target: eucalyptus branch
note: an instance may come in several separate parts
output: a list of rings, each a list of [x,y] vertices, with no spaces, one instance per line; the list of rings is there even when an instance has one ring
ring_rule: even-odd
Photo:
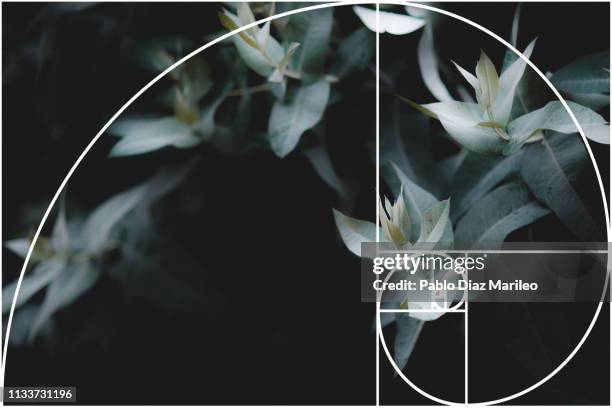
[[[249,94],[257,93],[260,92],[264,92],[270,90],[271,88],[269,83],[265,83],[254,86],[245,88],[240,88],[229,91],[227,95],[228,97],[243,96]]]

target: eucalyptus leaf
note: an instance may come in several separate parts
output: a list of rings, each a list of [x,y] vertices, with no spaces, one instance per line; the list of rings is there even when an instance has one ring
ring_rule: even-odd
[[[609,51],[606,51],[581,57],[557,71],[551,76],[550,80],[556,88],[563,92],[580,94],[587,93],[601,93],[610,91],[610,74],[608,70],[610,66],[610,56]]]
[[[229,91],[229,87],[226,87],[222,92],[203,109],[201,110],[198,122],[194,125],[194,129],[202,140],[207,141],[212,138],[216,129],[215,118],[216,113],[219,107],[224,101]]]
[[[610,95],[603,93],[567,93],[567,98],[579,104],[590,108],[595,111],[597,111],[609,105],[610,105]]]
[[[277,101],[274,105],[270,116],[268,130],[268,135],[272,149],[280,158],[284,157],[292,151],[298,143],[300,138],[305,131],[315,126],[321,119],[325,110],[329,96],[330,90],[330,86],[325,78],[322,78],[310,84],[297,87],[292,89],[288,96],[288,102]]]
[[[603,239],[602,231],[598,228],[590,212],[576,189],[589,170],[590,161],[583,143],[576,134],[566,135],[557,133],[548,135],[541,143],[529,147],[522,160],[521,175],[529,188],[536,198],[548,206],[566,226],[573,233],[581,240],[585,242],[593,242]]]
[[[488,157],[472,153],[468,153],[461,163],[452,181],[452,186],[451,195],[452,199],[451,212],[451,218],[455,223],[488,192],[503,180],[520,172],[521,157],[523,152],[521,151],[516,154],[506,157]]]
[[[365,242],[376,242],[376,231],[377,225],[371,222],[364,221],[349,217],[334,209],[333,212],[335,223],[342,239],[347,248],[354,254],[361,257],[361,244]]]
[[[43,236],[39,236],[37,243],[32,252],[29,263],[34,264],[46,259],[53,254],[53,249],[47,237]],[[21,258],[25,259],[29,250],[32,240],[29,238],[23,238],[21,239],[13,239],[4,242],[4,246]]]
[[[24,275],[16,301],[15,308],[18,308],[27,302],[32,297],[48,285],[61,271],[66,265],[66,261],[62,258],[57,257],[44,261],[39,264],[31,271]],[[16,280],[6,285],[2,290],[2,314],[9,313],[13,300],[18,281]]]
[[[510,39],[510,43],[515,47],[517,46],[518,38],[518,34],[520,18],[521,8],[521,3],[518,3],[514,13],[511,31]]]
[[[254,27],[232,37],[238,53],[247,66],[259,74],[267,78],[272,74],[275,68],[280,62],[285,54],[283,49],[276,39],[271,36],[268,37],[265,44],[261,44],[257,43],[256,38],[260,28]],[[238,17],[226,11],[220,14],[220,18],[222,22],[228,29],[233,30],[241,26],[247,25],[251,21],[243,21]]]
[[[28,304],[16,310],[13,315],[10,334],[8,341],[11,346],[23,347],[27,344],[28,334],[30,331],[32,321],[36,318],[40,308],[39,304]]]
[[[521,8],[521,3],[518,3],[514,13],[509,41],[513,47],[517,48],[518,40],[518,33],[520,20]],[[505,71],[518,57],[516,53],[510,49],[507,49],[505,53],[501,72]]]
[[[402,170],[394,164],[392,164],[403,188],[403,197],[406,208],[411,224],[411,236],[407,237],[411,242],[415,242],[421,233],[421,225],[426,211],[438,204],[436,197],[419,186],[406,176]]]
[[[21,258],[25,259],[29,250],[31,244],[31,240],[24,238],[16,239],[8,240],[4,242],[4,246]]]
[[[29,339],[32,340],[36,337],[40,330],[58,310],[70,304],[91,288],[101,275],[101,268],[88,260],[86,261],[74,261],[68,264],[51,283],[47,290],[40,309],[32,325],[29,335]]]
[[[423,212],[423,216],[421,226],[420,235],[418,239],[418,243],[424,243],[437,244],[436,247],[451,247],[453,240],[453,232],[449,218],[450,204],[449,200],[444,200]]]
[[[474,127],[483,121],[483,112],[478,105],[474,103],[455,101],[447,101],[443,102],[439,102],[421,105],[435,114],[436,118],[440,120],[443,125],[450,124],[466,127]]]
[[[493,102],[496,99],[500,85],[500,80],[495,67],[493,63],[485,53],[481,52],[480,58],[476,66],[476,74],[479,84],[479,88],[476,94],[480,106],[484,109],[488,108]],[[491,120],[497,120],[494,116]]]
[[[361,6],[354,6],[353,9],[364,25],[372,31],[377,32],[377,27],[379,33],[387,33],[397,35],[403,35],[411,33],[423,27],[426,23],[425,19],[418,18],[403,14],[399,14],[385,11],[378,11]]]
[[[478,78],[465,69],[460,66],[455,62],[453,60],[453,63],[459,72],[474,89],[474,90],[478,92],[479,90],[479,83]]]
[[[304,150],[304,154],[311,163],[323,181],[337,192],[340,197],[347,198],[347,193],[343,183],[338,176],[332,165],[328,152],[324,145],[318,145]]]
[[[58,212],[50,239],[51,245],[54,251],[59,252],[64,252],[68,250],[70,246],[70,238],[67,224],[66,220],[65,199],[65,191],[61,196],[58,208]]]
[[[523,181],[517,180],[501,186],[495,189],[481,199],[459,222],[455,231],[456,242],[474,247],[480,244],[491,245],[501,244],[510,233],[537,220],[551,211],[538,203]]]
[[[154,201],[174,188],[182,181],[193,165],[194,161],[179,165],[163,168],[153,177],[147,181],[128,190],[115,195],[96,208],[86,220],[81,233],[80,239],[85,250],[91,253],[98,253],[108,245],[112,232],[121,220],[138,206],[148,206]]]
[[[395,313],[396,329],[397,331],[394,344],[394,360],[399,369],[402,370],[406,367],[408,361],[413,351],[423,326],[424,322],[409,316],[408,313]]]
[[[500,155],[506,145],[506,141],[500,137],[494,129],[490,127],[481,126],[482,120],[482,112],[479,106],[473,103],[453,101],[447,101],[424,105],[424,107],[434,112],[442,125],[449,135],[468,150],[481,154],[490,155]]]
[[[517,58],[517,60],[510,65],[507,70],[503,71],[499,79],[499,89],[495,98],[491,105],[491,110],[493,115],[493,119],[501,124],[506,125],[509,121],[516,90],[520,81],[523,76],[527,63],[521,58]],[[535,40],[533,40],[523,52],[524,56],[529,59],[535,46]]]
[[[300,44],[289,64],[290,68],[300,74],[303,80],[307,83],[317,79],[323,73],[325,58],[328,48],[329,39],[333,23],[333,8],[325,8],[291,15],[289,22],[286,28],[286,37],[287,41]]]
[[[563,105],[558,101],[552,101],[542,108],[517,118],[508,125],[507,129],[511,139],[509,144],[504,150],[505,154],[514,152],[537,130],[551,130],[563,133],[572,133],[578,131],[573,121]],[[609,130],[603,117],[588,108],[581,106],[568,100],[567,104],[580,124],[587,138],[592,131],[603,126]]]
[[[379,150],[379,156],[380,176],[390,188],[394,197],[400,194],[401,184],[393,167],[393,163],[399,167],[405,175],[427,191],[434,192],[440,187],[437,177],[436,164],[432,154],[431,137],[429,132],[428,119],[424,116],[405,108],[395,97],[390,104],[381,105],[381,122]],[[376,146],[372,143],[371,150],[372,160],[376,163]]]
[[[202,140],[198,138],[194,135],[190,126],[180,121],[173,117],[167,117],[155,119],[131,118],[120,120],[110,128],[109,132],[121,136],[121,140],[114,146],[110,153],[112,157],[128,156],[146,153],[170,146],[178,148],[189,148],[201,143]]]
[[[422,302],[424,301],[409,302],[407,299],[407,306],[411,311],[407,314],[412,318],[424,322],[436,320],[445,314],[447,312],[436,310],[430,310],[434,307],[432,302]],[[448,279],[443,279],[448,282]],[[415,311],[420,310],[422,311]]]
[[[395,313],[384,313],[384,312],[379,314],[381,322],[381,328],[383,328],[394,322],[395,322]],[[376,329],[376,325],[374,325],[374,330]],[[381,303],[381,309],[383,308]]]
[[[342,78],[354,71],[364,69],[370,61],[375,49],[375,41],[374,37],[367,29],[362,27],[356,30],[347,37],[342,40],[337,51],[337,55],[334,59],[331,69],[331,74],[337,77]]]
[[[434,45],[433,30],[429,25],[423,31],[418,47],[417,54],[421,76],[426,86],[433,96],[440,101],[447,101],[453,99],[440,77],[438,67],[438,63]]]
[[[118,194],[112,197],[95,209],[87,219],[84,225],[81,235],[82,245],[87,252],[93,253],[97,253],[103,250],[108,243],[112,231],[120,220],[136,207],[145,195],[147,191],[147,185],[141,184],[126,191]]]
[[[514,119],[533,111],[543,106],[551,100],[556,99],[546,83],[542,79],[531,67],[526,67],[525,71],[516,89],[510,117]]]

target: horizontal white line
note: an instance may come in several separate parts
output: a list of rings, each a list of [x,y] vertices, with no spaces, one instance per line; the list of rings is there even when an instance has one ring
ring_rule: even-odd
[[[475,249],[471,250],[419,250],[415,249],[413,250],[381,250],[377,252],[381,254],[398,253],[439,253],[443,254],[454,253],[495,253],[506,254],[504,253],[513,254],[528,254],[532,253],[537,254],[570,254],[593,253],[598,253],[605,254],[609,253],[609,250],[479,250]]]
[[[400,313],[404,312],[417,313],[430,313],[435,312],[454,313],[452,312],[459,313],[463,313],[466,311],[463,309],[444,309],[439,309],[380,309],[379,312],[384,313]]]

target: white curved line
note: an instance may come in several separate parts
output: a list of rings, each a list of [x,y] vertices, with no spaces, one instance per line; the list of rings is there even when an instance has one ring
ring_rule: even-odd
[[[533,63],[514,47],[498,35],[478,24],[468,19],[448,11],[434,7],[421,4],[404,1],[397,1],[389,0],[384,3],[405,5],[437,12],[459,20],[480,30],[502,43],[516,54],[528,64],[545,82],[561,102],[579,131],[592,162],[595,170],[604,206],[604,210],[606,221],[606,228],[608,241],[610,240],[611,232],[611,228],[607,200],[598,166],[595,160],[589,144],[582,128],[566,102],[558,91],[544,74]],[[602,299],[599,304],[592,320],[585,333],[575,348],[559,366],[545,377],[538,382],[520,392],[514,394],[506,397],[491,401],[468,404],[482,406],[503,403],[521,396],[537,388],[549,380],[561,370],[572,359],[582,346],[588,337],[594,326],[601,311],[608,283],[609,273],[606,277],[606,283],[603,290]],[[393,367],[404,380],[419,393],[439,403],[450,405],[467,405],[464,403],[460,404],[442,400],[427,393],[417,387],[404,376],[395,363],[389,352],[381,330],[379,330],[379,336],[386,354]],[[380,305],[378,302],[377,307],[378,314],[377,319],[378,323],[376,327],[380,327]]]
[[[42,218],[41,222],[34,235],[33,239],[26,256],[24,262],[13,297],[12,303],[8,319],[6,332],[4,340],[2,359],[0,370],[0,387],[4,387],[8,341],[17,298],[27,266],[34,248],[38,240],[43,227],[51,211],[62,191],[73,174],[84,158],[94,145],[107,129],[116,119],[120,115],[138,98],[146,91],[176,67],[202,51],[240,32],[265,22],[302,12],[310,11],[323,8],[362,3],[371,3],[373,2],[353,1],[348,0],[330,4],[319,4],[285,12],[270,16],[249,24],[227,33],[213,40],[191,52],[174,63],[159,74],[126,102],[110,119],[101,129],[91,141],[77,159],[58,188]],[[0,405],[4,405],[4,401],[0,401]]]

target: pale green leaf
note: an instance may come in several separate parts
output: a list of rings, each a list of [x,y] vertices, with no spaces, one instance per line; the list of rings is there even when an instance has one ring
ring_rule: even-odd
[[[320,78],[319,80],[310,84],[300,86],[288,95],[288,102],[277,101],[274,105],[270,116],[268,130],[268,135],[273,151],[280,157],[284,157],[294,149],[305,131],[315,126],[321,119],[325,110],[329,98],[330,86],[325,78]]]
[[[436,162],[433,157],[429,132],[428,120],[425,116],[407,109],[401,104],[399,99],[392,99],[390,104],[381,105],[381,121],[379,155],[380,176],[391,190],[392,196],[396,197],[400,194],[401,184],[391,163],[395,163],[410,179],[428,191],[440,186],[436,178]],[[376,161],[376,156],[375,144],[371,145],[372,160]]]
[[[112,197],[101,204],[91,213],[85,222],[80,238],[83,247],[87,252],[96,253],[104,249],[107,245],[113,231],[119,222],[133,210],[138,205],[146,206],[174,188],[182,181],[193,165],[193,161],[181,165],[163,168],[153,177],[147,181]]]
[[[581,57],[564,67],[555,72],[550,79],[554,86],[561,91],[569,93],[601,93],[610,91],[610,73],[605,70],[610,68],[610,56],[609,51],[593,54]]]
[[[496,97],[491,105],[492,119],[505,126],[509,120],[516,90],[519,83],[524,73],[527,63],[521,58],[516,58],[518,59],[507,68],[501,75],[499,79],[499,89]],[[523,54],[526,58],[530,58],[535,45],[535,40],[528,45]]]
[[[449,135],[468,150],[481,154],[488,155],[497,155],[501,154],[507,142],[497,132],[493,127],[479,126],[483,121],[481,116],[483,111],[477,104],[464,102],[452,101],[448,101],[424,105],[424,107],[434,112]]]
[[[291,15],[286,31],[286,39],[290,42],[296,42],[300,44],[289,64],[290,68],[294,71],[299,73],[304,81],[309,82],[316,79],[323,73],[326,54],[328,50],[329,39],[333,23],[333,8],[327,8]]]
[[[497,245],[503,242],[508,234],[535,221],[550,212],[548,209],[540,205],[530,192],[523,181],[518,180],[501,186],[490,192],[471,208],[458,224],[455,233],[455,240],[462,245],[476,246],[483,245]]]
[[[361,256],[361,244],[365,242],[376,242],[376,230],[377,226],[372,222],[364,221],[349,217],[334,209],[333,212],[334,218],[337,228],[344,243],[349,250],[357,256]]]
[[[517,152],[519,153],[506,157],[501,156],[493,157],[486,157],[478,154],[470,153],[463,159],[455,175],[452,180],[452,186],[451,195],[452,199],[451,212],[451,218],[455,223],[487,193],[504,179],[518,173],[520,169],[522,151]]]
[[[482,109],[478,105],[474,103],[455,101],[445,101],[421,105],[425,108],[434,113],[437,118],[444,124],[445,123],[468,127],[473,127],[484,121]]]
[[[377,12],[378,11],[361,6],[354,6],[353,9],[364,25],[372,31],[377,32],[377,27],[379,33],[387,33],[395,35],[403,35],[411,33],[423,27],[426,23],[425,19],[418,18],[407,15],[394,13],[383,11],[378,12],[379,16],[377,18]]]
[[[417,54],[421,76],[426,86],[433,96],[440,101],[447,101],[453,99],[440,77],[438,67],[438,63],[434,45],[433,32],[432,27],[426,27],[423,32],[420,40],[418,46]]]
[[[521,169],[521,175],[534,195],[551,209],[573,234],[585,242],[593,242],[603,239],[602,231],[597,226],[589,210],[577,190],[579,185],[584,182],[585,177],[590,177],[589,170],[591,163],[581,139],[576,134],[567,135],[557,133],[549,135],[540,143],[528,147],[528,151],[524,154]]]
[[[252,11],[251,10],[247,2],[239,2],[236,8],[239,20],[243,26],[246,25],[253,23],[256,21]]]
[[[488,108],[496,98],[499,88],[499,78],[495,67],[493,63],[485,53],[481,51],[480,58],[476,66],[476,74],[479,84],[479,90],[476,94],[480,106],[484,109]],[[491,120],[495,120],[495,118],[490,118]]]
[[[513,19],[510,38],[510,43],[515,47],[517,46],[518,36],[519,23],[520,19],[521,7],[521,3],[518,3],[517,7],[516,7]]]
[[[595,111],[597,111],[609,105],[610,105],[610,95],[603,93],[567,93],[567,98],[579,104],[590,108]]]
[[[425,210],[422,215],[420,235],[418,239],[418,243],[423,243],[436,244],[436,247],[451,247],[453,240],[453,233],[451,223],[449,218],[450,204],[450,200],[444,200]]]
[[[24,275],[16,301],[15,306],[16,309],[23,305],[33,296],[49,284],[60,272],[66,265],[64,258],[52,258],[38,264],[33,270]],[[17,280],[5,286],[2,291],[2,313],[8,313],[12,305],[14,295],[17,284]]]
[[[513,47],[518,48],[518,32],[520,20],[521,8],[521,3],[519,3],[516,8],[513,18],[510,36],[508,40]],[[505,71],[518,57],[511,49],[507,49],[505,53],[501,72]]]
[[[305,155],[311,163],[316,171],[323,181],[338,193],[340,197],[347,198],[347,193],[343,183],[338,176],[332,165],[328,152],[324,145],[320,144],[304,150]]]
[[[270,37],[270,29],[271,21],[267,21],[261,29],[260,29],[256,39],[257,43],[261,45],[261,47],[265,49],[267,47],[267,43]]]
[[[178,148],[189,148],[201,143],[202,140],[194,136],[191,127],[173,117],[164,117],[166,118],[148,119],[139,118],[118,120],[109,130],[109,132],[121,136],[121,140],[114,146],[109,155],[115,157],[135,155],[146,153],[170,146]]]
[[[233,36],[232,38],[239,54],[245,64],[259,74],[265,77],[269,77],[282,59],[284,55],[284,50],[275,38],[269,35],[264,45],[257,42],[256,38],[262,38],[266,35],[259,36],[260,28],[256,27],[252,27]],[[249,23],[242,21],[243,18],[250,20],[252,13],[246,4],[238,7],[238,13],[242,14],[242,18],[238,17],[234,15],[226,10],[223,13],[219,13],[219,18],[224,26],[230,30],[234,30]],[[268,29],[264,27],[264,30]]]
[[[239,35],[233,35],[233,41],[240,56],[246,65],[262,76],[269,77],[282,59],[285,53],[282,47],[274,37],[270,36],[266,44],[265,53],[258,48],[254,48],[250,45]]]
[[[400,95],[397,95],[400,100],[401,100],[413,108],[424,114],[429,117],[434,119],[438,119],[438,117],[435,112],[429,109],[424,105],[421,105],[411,100]]]
[[[59,202],[57,215],[51,236],[50,241],[52,247],[54,251],[59,252],[64,252],[68,250],[70,246],[70,238],[67,224],[66,220],[65,199],[65,191],[61,197]]]
[[[18,239],[8,240],[4,242],[4,246],[18,256],[24,259],[27,255],[27,253],[31,244],[31,240],[24,238],[22,239]]]
[[[215,118],[216,113],[219,107],[224,101],[230,88],[228,85],[210,104],[200,111],[199,120],[194,126],[194,129],[202,140],[207,141],[212,138],[216,129]]]
[[[396,322],[396,335],[394,343],[394,360],[399,369],[402,370],[406,367],[408,361],[414,349],[417,340],[419,336],[424,323],[424,321],[415,319],[415,318],[409,316],[408,313],[396,313],[394,314]]]
[[[472,74],[457,64],[456,62],[452,61],[455,66],[462,75],[467,81],[474,89],[478,94],[480,87],[477,77]]]
[[[233,31],[239,28],[243,25],[238,17],[232,14],[226,10],[223,12],[219,12],[218,16],[221,23],[224,27],[231,31]],[[257,42],[253,38],[250,34],[251,30],[244,30],[238,33],[238,34],[242,39],[245,43],[254,49],[258,50],[259,46]]]
[[[530,67],[526,67],[522,77],[516,89],[513,103],[511,111],[511,119],[515,119],[525,114],[533,111],[543,106],[551,100],[556,99],[547,85],[537,73]]]
[[[408,216],[411,222],[411,236],[407,237],[410,242],[415,242],[421,234],[421,225],[425,212],[429,209],[435,206],[438,202],[437,198],[419,186],[406,176],[404,172],[392,162],[392,164],[403,189],[403,194],[404,202]]]
[[[558,101],[552,101],[542,108],[522,116],[516,119],[509,124],[507,128],[511,141],[505,149],[503,154],[510,154],[519,149],[536,130],[551,130],[563,133],[572,133],[578,131],[573,121],[563,105]],[[593,135],[601,138],[602,126],[606,125],[604,118],[595,112],[587,108],[569,101],[567,103],[573,113],[580,124],[587,137],[594,131]],[[604,134],[608,127],[603,128]]]
[[[375,47],[374,37],[367,29],[362,27],[356,30],[347,37],[342,40],[339,46],[331,68],[331,73],[335,76],[341,78],[346,76],[354,70],[360,70],[365,68],[371,60]]]
[[[84,261],[80,262],[74,261],[62,269],[58,276],[53,279],[47,290],[41,307],[32,325],[29,335],[29,339],[33,340],[39,331],[58,310],[69,305],[91,288],[101,275],[101,268],[90,261]]]

